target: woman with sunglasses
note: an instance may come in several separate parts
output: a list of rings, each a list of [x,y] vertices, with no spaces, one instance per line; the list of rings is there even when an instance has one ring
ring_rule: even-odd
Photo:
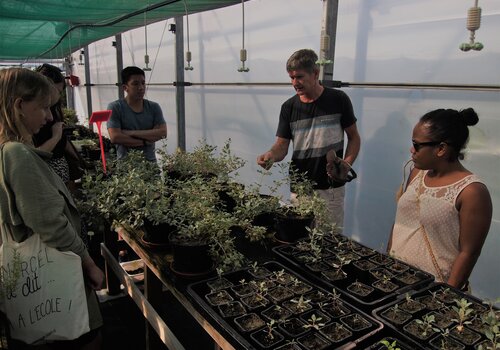
[[[463,153],[469,138],[469,126],[477,124],[478,116],[472,108],[459,111],[448,109],[438,109],[423,115],[413,129],[411,153],[414,167],[411,171],[404,192],[398,200],[396,217],[388,247],[388,251],[396,257],[427,272],[435,275],[437,281],[447,283],[457,288],[468,289],[468,279],[479,256],[490,227],[492,215],[492,202],[487,188],[478,177],[465,168],[460,162],[464,157]]]

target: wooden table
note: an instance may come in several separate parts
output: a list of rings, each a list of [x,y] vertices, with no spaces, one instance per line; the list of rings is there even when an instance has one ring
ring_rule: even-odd
[[[121,227],[116,230],[123,240],[145,262],[144,281],[144,293],[139,289],[132,279],[124,270],[116,259],[120,246],[116,232],[105,233],[104,241],[101,245],[101,253],[105,260],[106,264],[105,270],[108,289],[108,293],[112,295],[120,292],[120,282],[125,290],[138,306],[147,321],[146,330],[146,349],[164,349],[166,345],[170,350],[179,349],[185,349],[159,314],[160,305],[166,303],[162,297],[162,290],[165,288],[172,293],[179,302],[199,324],[214,341],[215,349],[235,349],[216,328],[205,318],[185,294],[185,281],[182,287],[180,282],[175,280],[166,268],[172,257],[164,252],[152,250],[144,245],[140,238],[141,232]]]

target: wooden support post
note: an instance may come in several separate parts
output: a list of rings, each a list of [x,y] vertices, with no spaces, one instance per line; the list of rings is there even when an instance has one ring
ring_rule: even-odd
[[[118,234],[113,230],[109,224],[105,229],[104,238],[104,244],[115,258],[117,258],[119,253]],[[105,260],[105,266],[106,284],[109,295],[116,295],[121,292],[120,287],[120,282],[111,268],[107,260]]]
[[[144,293],[145,297],[149,302],[154,309],[159,310],[161,309],[162,295],[162,283],[149,267],[145,266],[144,277]],[[146,349],[150,350],[167,349],[163,343],[155,330],[147,320],[145,321],[146,331]]]

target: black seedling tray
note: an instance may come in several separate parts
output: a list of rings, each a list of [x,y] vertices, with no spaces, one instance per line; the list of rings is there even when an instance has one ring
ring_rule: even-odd
[[[350,349],[356,347],[357,343],[379,332],[383,327],[381,323],[343,299],[342,294],[336,291],[336,301],[338,308],[332,307],[333,294],[310,282],[281,264],[274,262],[268,262],[258,266],[261,271],[266,270],[265,274],[254,276],[254,267],[228,273],[220,276],[226,280],[224,284],[216,283],[218,277],[190,284],[187,290],[192,297],[220,327],[226,330],[240,348],[245,349],[266,349],[254,340],[255,335],[260,332],[265,332],[269,330],[267,325],[273,317],[276,322],[272,330],[278,333],[274,337],[282,339],[270,348],[276,348],[290,342],[300,342],[309,337],[316,337],[329,345],[323,349]],[[256,328],[249,331],[242,330],[238,323],[242,316],[238,315],[238,310],[246,315],[254,314],[263,321],[256,322]],[[335,327],[348,331],[345,339],[335,342],[325,337],[326,330]],[[262,295],[267,299],[267,305],[258,305],[253,308],[245,304],[257,294]],[[310,308],[298,311],[292,316],[289,311],[283,316],[276,316],[276,309],[290,311],[297,307],[297,303]],[[303,326],[309,323],[313,316],[322,318],[316,321],[317,328]],[[228,303],[232,306],[230,314],[225,315]],[[221,289],[216,290],[212,289],[216,285],[221,285]],[[295,323],[299,324],[294,330],[290,326]],[[252,285],[255,288],[252,292],[248,285]],[[298,302],[302,296],[302,303]],[[231,314],[234,310],[237,315]],[[278,318],[285,317],[284,321]],[[237,308],[233,306],[240,303]],[[220,301],[214,300],[220,297]]]
[[[426,349],[441,349],[441,340],[448,339],[455,344],[458,342],[462,344],[464,350],[477,349],[478,345],[487,340],[484,326],[481,320],[491,309],[479,299],[443,283],[434,283],[421,290],[399,296],[397,300],[374,310],[373,315],[382,322],[387,328],[391,328],[415,347]],[[472,311],[461,329],[459,326],[459,318],[457,302],[463,299],[472,305],[468,306]],[[422,323],[428,315],[434,316],[434,321],[430,323],[431,327],[424,337],[423,327],[416,331],[420,336],[413,334],[410,330],[413,325],[418,326],[417,320]],[[458,335],[467,334],[471,339],[469,343],[460,341]],[[443,338],[443,334],[448,330],[449,334]]]
[[[311,264],[312,255],[301,247],[309,241],[304,240],[288,245],[284,245],[273,248],[274,253],[286,264],[306,277],[328,290],[335,288],[341,292],[354,304],[365,310],[365,308],[372,309],[395,300],[398,296],[412,290],[417,290],[433,282],[434,278],[432,275],[384,254],[378,252],[351,240],[345,236],[335,235],[339,240],[325,239],[322,244],[322,258]],[[343,279],[337,279],[331,274],[341,265],[345,275]],[[374,286],[392,286],[393,290],[384,291]],[[365,288],[367,294],[356,294],[358,286]],[[342,262],[340,258],[345,258]]]

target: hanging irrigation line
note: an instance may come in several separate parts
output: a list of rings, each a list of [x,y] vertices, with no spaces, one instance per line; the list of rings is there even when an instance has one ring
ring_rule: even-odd
[[[245,48],[245,19],[244,0],[242,0],[242,47],[240,51],[240,56],[241,66],[236,70],[239,72],[249,72],[249,68],[245,66],[245,62],[247,59],[247,51]]]
[[[192,54],[190,50],[190,36],[189,21],[189,17],[187,5],[187,0],[183,0],[184,4],[186,20],[186,24],[187,30],[186,34],[187,46],[187,50],[185,54],[186,55],[185,60],[186,58],[187,66],[183,69],[187,70],[191,70],[195,69],[191,65],[192,58]]]
[[[147,25],[147,11],[145,11],[144,14],[144,21],[145,45],[145,54],[144,58],[145,66],[143,69],[145,71],[151,71],[151,69],[149,66],[148,44]],[[149,7],[149,3],[148,1],[146,9],[147,8]]]
[[[155,57],[153,61],[152,71],[154,71],[155,66],[160,49],[163,41],[163,39],[168,22],[169,21],[165,21],[165,23],[160,40],[156,53]],[[148,83],[149,85],[152,77],[152,74],[151,73],[149,79]]]

